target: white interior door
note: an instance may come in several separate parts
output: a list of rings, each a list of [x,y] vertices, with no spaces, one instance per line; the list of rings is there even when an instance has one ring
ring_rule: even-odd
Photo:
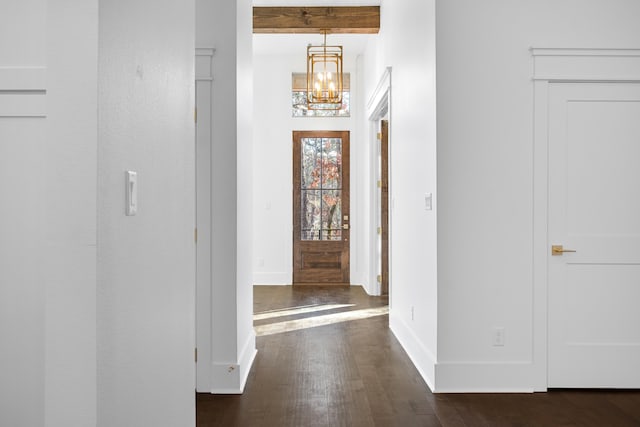
[[[548,387],[622,388],[640,388],[640,83],[615,83],[550,83],[549,99],[549,216],[548,243],[576,251],[553,256],[549,247],[548,293],[549,305]]]

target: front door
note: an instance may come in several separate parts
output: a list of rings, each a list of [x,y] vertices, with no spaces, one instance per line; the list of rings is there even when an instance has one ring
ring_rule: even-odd
[[[293,284],[314,283],[325,283],[348,284],[350,280],[349,237],[349,131],[293,131]]]
[[[549,327],[548,387],[621,388],[640,388],[640,83],[589,83],[550,83],[549,124],[549,221],[548,238],[549,250],[548,305]],[[553,255],[551,245],[557,246]]]

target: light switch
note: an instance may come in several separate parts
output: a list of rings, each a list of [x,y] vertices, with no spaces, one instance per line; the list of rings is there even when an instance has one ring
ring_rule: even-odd
[[[126,193],[126,216],[133,216],[137,214],[137,172],[131,171],[126,171],[125,175]]]
[[[432,193],[425,193],[424,199],[425,201],[425,210],[429,211],[432,210]]]

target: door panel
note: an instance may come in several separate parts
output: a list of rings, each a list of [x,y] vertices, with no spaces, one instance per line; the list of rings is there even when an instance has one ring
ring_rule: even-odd
[[[549,245],[561,245],[575,251],[553,256],[549,251],[549,387],[636,388],[640,386],[640,225],[640,85],[632,83],[559,83],[550,85],[549,146]]]
[[[293,135],[293,203],[294,230],[293,235],[293,283],[349,283],[349,132],[329,131],[315,131],[311,132],[295,131]]]
[[[389,216],[388,211],[389,203],[389,196],[388,192],[389,186],[388,167],[389,136],[388,120],[381,120],[380,144],[381,162],[380,203],[381,207],[380,218],[380,227],[381,253],[380,257],[381,267],[381,295],[388,295],[389,291]]]

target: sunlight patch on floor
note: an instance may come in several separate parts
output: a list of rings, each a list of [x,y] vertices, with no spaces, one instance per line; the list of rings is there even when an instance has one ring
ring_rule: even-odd
[[[350,321],[364,319],[372,317],[386,315],[389,311],[388,306],[349,311],[294,320],[280,322],[264,325],[259,325],[254,327],[257,336],[264,336],[310,328]]]
[[[317,312],[330,310],[351,307],[355,306],[355,304],[329,304],[327,305],[316,305],[292,308],[290,308],[258,313],[254,315],[254,321],[286,316]]]
[[[300,305],[289,307],[285,307],[276,309],[260,311],[258,312],[254,312],[254,314],[259,314],[272,313],[284,311],[293,309],[297,309],[311,307],[317,307],[321,305],[319,304],[311,304],[307,305]]]

